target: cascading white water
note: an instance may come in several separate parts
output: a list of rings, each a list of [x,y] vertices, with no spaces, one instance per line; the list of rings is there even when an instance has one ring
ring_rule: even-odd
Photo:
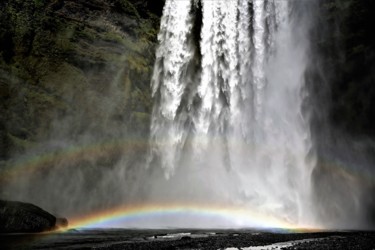
[[[304,120],[302,112],[304,77],[306,66],[306,41],[296,41],[293,30],[291,3],[283,0],[232,0],[203,0],[199,1],[181,0],[166,0],[159,38],[160,45],[158,49],[152,82],[152,88],[155,101],[151,130],[150,168],[160,164],[166,178],[154,186],[154,192],[166,200],[215,202],[219,201],[246,207],[301,225],[313,221],[310,179],[314,164],[311,157],[307,160],[311,145],[309,126]],[[200,41],[194,41],[194,30],[200,10],[202,14]]]

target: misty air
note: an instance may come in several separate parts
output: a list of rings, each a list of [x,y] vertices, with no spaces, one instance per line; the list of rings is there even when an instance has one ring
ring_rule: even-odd
[[[375,3],[364,0],[96,0],[3,0],[0,6],[0,249],[323,249],[371,249],[375,247],[375,64],[375,42],[373,32]]]

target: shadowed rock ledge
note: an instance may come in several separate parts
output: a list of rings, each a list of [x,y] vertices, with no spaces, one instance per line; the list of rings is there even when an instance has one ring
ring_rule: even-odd
[[[63,228],[68,226],[68,221],[64,218],[57,218],[51,214],[36,206],[32,204],[19,202],[7,201],[0,200],[0,233],[34,233],[50,231],[55,230],[59,228]]]

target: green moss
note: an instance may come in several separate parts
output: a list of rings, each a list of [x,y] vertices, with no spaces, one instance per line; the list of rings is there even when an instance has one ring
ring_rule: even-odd
[[[114,4],[118,11],[131,15],[139,19],[141,18],[136,8],[135,8],[133,4],[126,0],[115,0],[114,3]]]
[[[8,89],[0,88],[0,95],[6,108],[5,128],[13,128],[3,132],[11,142],[13,151],[26,148],[32,140],[38,142],[47,139],[53,124],[60,119],[80,120],[72,133],[80,135],[83,131],[90,133],[90,129],[97,134],[109,134],[102,131],[102,127],[106,127],[115,122],[127,128],[133,127],[130,131],[148,131],[149,115],[152,105],[149,87],[149,81],[154,55],[158,17],[142,19],[146,16],[144,6],[133,4],[127,0],[103,1],[96,1],[88,7],[81,1],[17,0],[5,0],[0,9],[0,73],[4,72],[9,78],[2,77]],[[115,107],[110,110],[106,109],[107,102]],[[124,16],[132,23],[123,23]],[[99,116],[103,121],[97,121]],[[8,43],[2,43],[1,39]]]
[[[125,44],[124,43],[125,38],[119,33],[116,33],[112,31],[107,31],[100,35],[102,40],[106,41],[113,42],[121,44]]]
[[[148,133],[149,129],[150,121],[151,123],[151,118],[150,114],[142,112],[133,112],[131,116],[132,125],[133,129],[135,129],[142,133]]]
[[[81,60],[85,62],[86,64],[97,65],[95,64],[100,64],[104,65],[108,63],[117,63],[121,61],[122,60],[122,56],[121,55],[117,53],[112,51],[108,51],[107,48],[103,47],[98,47],[94,45],[83,42],[82,43],[74,45],[74,60],[78,60],[77,61]]]
[[[102,31],[98,31],[93,28],[86,28],[80,31],[76,31],[75,35],[73,35],[75,38],[74,42],[69,40],[68,46],[64,49],[68,49],[74,58],[74,60],[78,60],[82,59],[92,64],[101,63],[105,64],[106,62],[114,63],[123,61],[123,55],[118,51],[125,51],[125,49],[118,49],[119,46],[123,46],[126,44],[126,40],[120,32],[115,30],[111,30],[107,28],[103,29]]]
[[[151,94],[149,89],[144,89],[136,88],[132,91],[131,96],[131,102],[132,100],[131,106],[131,110],[138,112],[151,112],[152,105],[152,101]]]
[[[141,53],[144,47],[142,43],[138,42],[135,42],[129,39],[125,39],[123,42],[124,46],[131,51]]]
[[[150,121],[151,116],[150,115],[150,114],[142,112],[133,112],[132,115],[133,119],[138,120],[136,121],[141,121],[143,123],[145,121]]]
[[[88,41],[89,42],[93,42],[98,38],[97,33],[95,30],[89,27],[84,27],[83,29],[79,30],[77,30],[76,35],[78,37],[82,39],[84,39]]]
[[[74,48],[72,41],[71,41],[75,33],[76,29],[75,25],[69,25],[69,26],[65,28],[66,29],[58,33],[55,39],[56,43],[57,46],[61,49],[65,51],[73,50]]]
[[[124,78],[124,104],[127,105],[128,105],[129,100],[131,97],[131,93],[132,83],[130,79],[128,74],[127,74],[123,76]]]
[[[33,0],[36,7],[38,8],[43,6],[45,1],[43,0]]]
[[[12,135],[8,133],[7,136],[10,143],[13,147],[18,149],[18,151],[25,151],[30,148],[32,148],[35,144],[35,143],[29,140],[23,139]]]
[[[148,74],[150,69],[148,61],[144,58],[140,56],[132,55],[131,55],[126,59],[126,63],[129,65],[129,69],[138,73]]]
[[[74,96],[80,93],[86,89],[88,85],[88,81],[86,77],[83,72],[79,69],[67,63],[63,63],[56,69],[54,71],[50,70],[48,75],[42,78],[40,82],[42,86],[52,93],[56,95],[61,97],[62,99],[69,100]]]
[[[138,32],[141,37],[141,38],[149,44],[156,42],[156,39],[159,31],[157,27],[156,29],[152,22],[148,22],[144,21],[142,23],[141,21],[140,27],[138,30]]]
[[[26,95],[25,99],[28,103],[29,106],[37,113],[38,113],[46,111],[65,110],[68,108],[67,104],[60,99],[55,96],[56,95],[47,94],[49,93],[33,90],[29,90]]]

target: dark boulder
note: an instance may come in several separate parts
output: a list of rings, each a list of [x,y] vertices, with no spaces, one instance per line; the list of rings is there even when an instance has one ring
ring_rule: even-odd
[[[34,233],[50,231],[63,227],[67,227],[68,221],[62,218],[58,219],[51,214],[36,206],[28,203],[5,201],[0,200],[0,233]]]

